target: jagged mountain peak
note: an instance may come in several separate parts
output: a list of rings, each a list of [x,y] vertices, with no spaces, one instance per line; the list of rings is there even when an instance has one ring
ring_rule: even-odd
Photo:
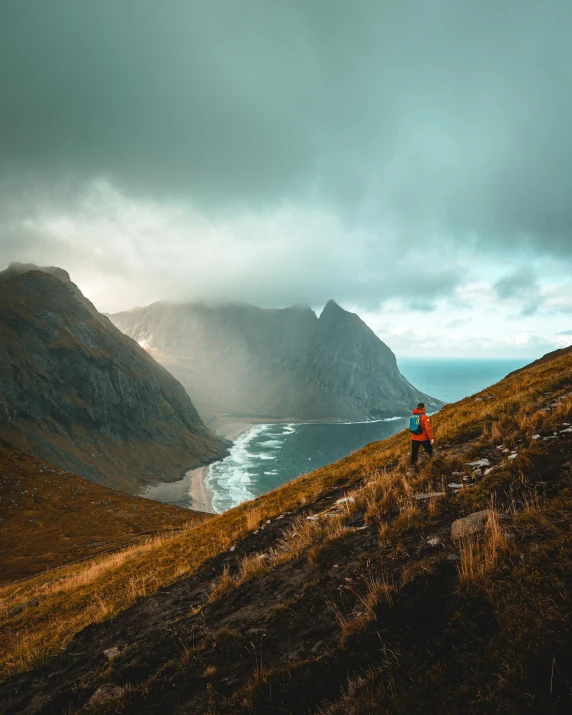
[[[289,419],[361,420],[407,414],[414,404],[422,400],[438,410],[442,403],[418,391],[399,373],[393,353],[356,314],[346,311],[335,300],[329,300],[319,318],[309,306],[293,306],[282,309],[251,308],[238,311],[231,306],[212,308],[187,305],[183,311],[168,307],[157,316],[152,306],[109,316],[118,327],[148,349],[185,385],[203,414],[215,417],[229,414],[246,417]]]
[[[352,314],[345,310],[333,299],[329,299],[320,315],[320,320],[326,319],[332,316],[349,315]]]

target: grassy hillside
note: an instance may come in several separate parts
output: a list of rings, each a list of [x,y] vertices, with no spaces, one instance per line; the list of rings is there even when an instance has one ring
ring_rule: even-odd
[[[572,431],[572,352],[565,351],[510,376],[485,392],[444,408],[433,420],[439,447],[435,459],[413,474],[408,473],[409,436],[403,432],[180,534],[160,537],[118,553],[1,589],[0,656],[6,680],[0,691],[8,712],[104,712],[291,713],[464,713],[468,712],[539,713],[570,712],[572,647],[569,596],[572,585]],[[453,541],[450,527],[457,519],[486,509],[482,532]],[[490,462],[479,469],[467,464],[481,458]],[[99,705],[89,699],[104,685]],[[119,649],[110,660],[102,652],[111,647]]]
[[[31,456],[0,439],[0,584],[17,580],[48,569],[60,566],[126,545],[132,541],[169,530],[173,531],[207,518],[205,514],[132,496],[97,485],[76,475],[57,468],[47,462]]]

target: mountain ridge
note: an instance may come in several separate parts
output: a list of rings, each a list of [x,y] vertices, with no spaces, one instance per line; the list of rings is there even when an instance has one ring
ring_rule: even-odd
[[[357,315],[344,310],[333,300],[329,300],[319,316],[308,306],[298,305],[280,309],[265,309],[245,304],[226,304],[222,305],[153,303],[149,306],[109,315],[116,326],[140,344],[183,383],[205,416],[214,417],[225,415],[273,419],[332,421],[358,421],[405,415],[418,401],[424,401],[433,412],[445,404],[416,389],[400,373],[393,353]]]

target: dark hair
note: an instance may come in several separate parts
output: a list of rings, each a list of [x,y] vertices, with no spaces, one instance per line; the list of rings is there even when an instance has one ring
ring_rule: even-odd
[[[417,408],[420,409],[424,409],[425,407],[425,403],[421,402],[419,404],[418,402]]]

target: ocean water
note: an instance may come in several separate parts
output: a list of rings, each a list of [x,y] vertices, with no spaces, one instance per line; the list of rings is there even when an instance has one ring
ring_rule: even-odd
[[[400,358],[398,362],[399,369],[409,382],[422,391],[446,402],[454,402],[476,393],[496,383],[511,372],[524,366],[531,361],[510,359],[430,358]]]
[[[316,423],[264,424],[253,427],[237,439],[226,458],[211,465],[206,485],[213,493],[212,507],[219,513],[271,490],[300,475],[336,461],[371,442],[391,436],[406,426],[406,418],[392,418],[382,421],[359,423],[334,423],[324,424]]]
[[[236,440],[228,457],[211,465],[206,483],[213,494],[213,509],[219,513],[271,490],[300,475],[334,462],[372,442],[392,436],[407,427],[407,418],[396,418],[374,422],[337,424],[265,424],[255,426]],[[397,362],[403,375],[419,389],[446,402],[453,402],[475,393],[497,382],[512,371],[523,366],[526,362],[515,360],[439,359],[435,358],[403,358]]]

